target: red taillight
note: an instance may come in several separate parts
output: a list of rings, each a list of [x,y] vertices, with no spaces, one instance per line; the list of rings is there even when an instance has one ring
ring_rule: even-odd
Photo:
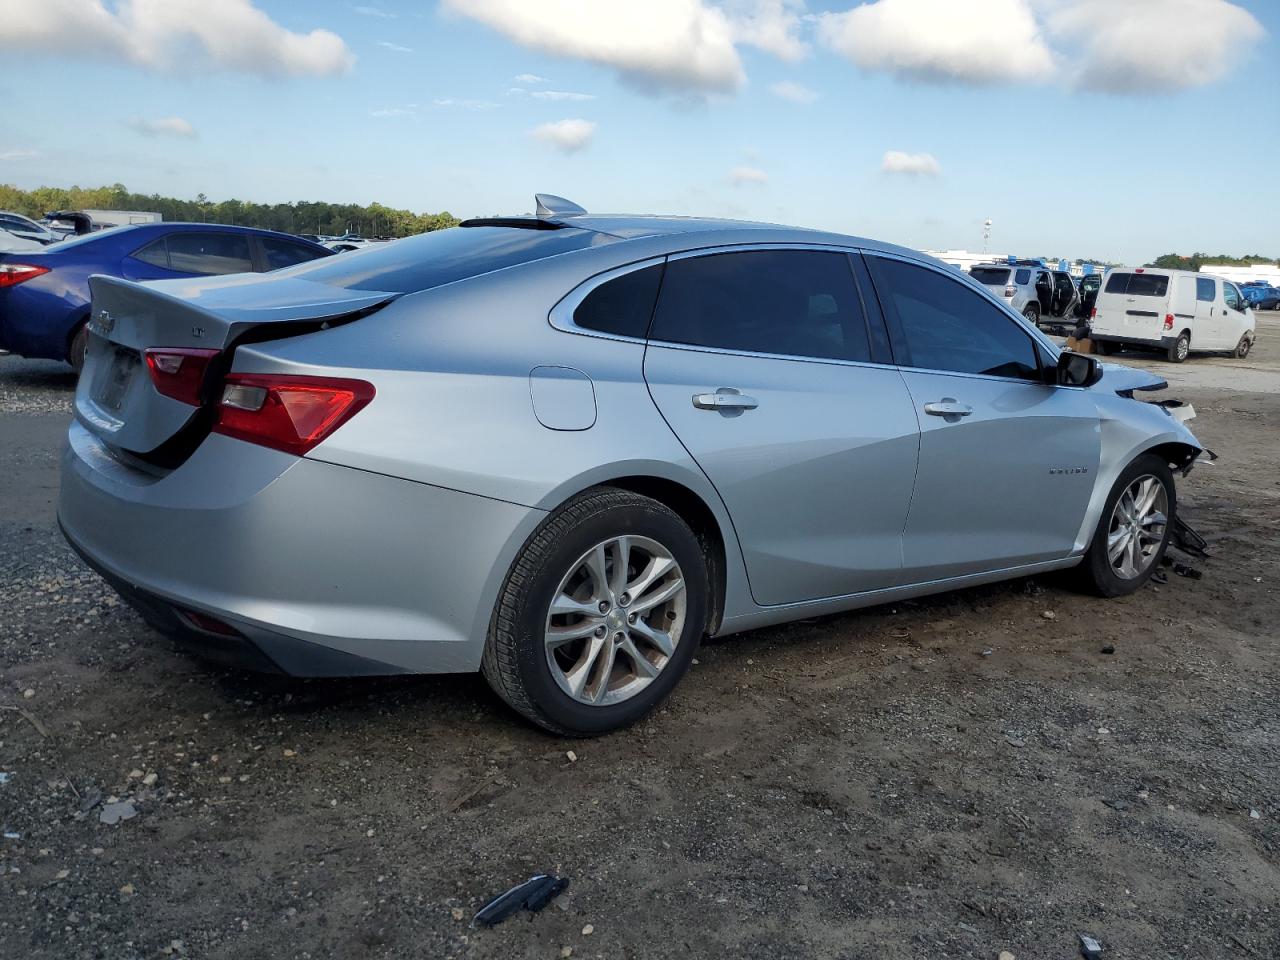
[[[214,432],[301,456],[320,443],[373,399],[375,392],[373,385],[361,380],[304,376],[239,374],[226,377]]]
[[[210,361],[220,353],[215,349],[177,348],[148,348],[144,354],[149,374],[156,389],[160,394],[194,406],[200,405],[200,389]]]
[[[1097,317],[1098,313],[1096,306],[1091,309],[1090,318],[1093,319]]]
[[[1163,329],[1167,331],[1172,329],[1174,325],[1174,318],[1173,314],[1166,314],[1164,320]]]
[[[41,266],[22,264],[0,264],[0,288],[4,288],[14,286],[49,272],[50,268]]]

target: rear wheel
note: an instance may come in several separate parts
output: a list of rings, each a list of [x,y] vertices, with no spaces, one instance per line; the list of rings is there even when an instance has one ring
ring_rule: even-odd
[[[1079,570],[1084,586],[1103,597],[1116,597],[1131,594],[1141,587],[1157,568],[1168,545],[1176,509],[1176,493],[1172,473],[1167,463],[1158,456],[1148,454],[1139,457],[1120,474],[1107,500],[1096,532]]]
[[[1235,357],[1242,359],[1246,358],[1251,350],[1252,342],[1251,338],[1246,333],[1241,339],[1234,352]]]
[[[1167,358],[1170,362],[1177,363],[1185,362],[1189,354],[1190,336],[1189,332],[1183,331],[1172,345],[1169,346],[1167,353]]]
[[[1040,313],[1038,306],[1033,304],[1029,304],[1024,308],[1023,313],[1024,318],[1033,325],[1038,327],[1039,323]]]
[[[69,347],[67,359],[78,375],[83,369],[87,347],[88,334],[87,329],[87,322],[80,325],[72,339]]]
[[[488,682],[509,705],[533,722],[560,735],[591,736],[623,727],[642,717],[669,694],[689,667],[705,627],[708,590],[707,568],[695,535],[679,516],[657,501],[618,489],[602,487],[583,494],[553,513],[528,540],[509,574],[492,620],[481,668]]]

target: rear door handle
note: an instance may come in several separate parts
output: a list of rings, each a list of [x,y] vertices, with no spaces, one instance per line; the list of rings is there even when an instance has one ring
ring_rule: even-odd
[[[756,409],[759,404],[755,398],[741,394],[741,392],[733,388],[722,388],[713,393],[695,394],[692,398],[693,406],[698,409],[713,410],[735,410],[739,411]]]
[[[945,398],[940,401],[925,403],[924,408],[925,413],[929,415],[947,417],[963,417],[971,415],[973,411],[972,407],[958,402],[950,398]]]

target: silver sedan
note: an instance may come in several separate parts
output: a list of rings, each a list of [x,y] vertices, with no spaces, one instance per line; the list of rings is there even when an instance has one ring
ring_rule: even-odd
[[[479,671],[515,710],[551,731],[588,736],[633,722],[669,694],[689,666],[701,638],[1071,566],[1089,589],[1110,597],[1134,592],[1162,559],[1176,510],[1174,478],[1203,452],[1173,408],[1140,399],[1159,378],[1064,352],[966,275],[906,249],[852,237],[759,224],[680,218],[592,215],[560,198],[539,196],[537,216],[488,219],[268,274],[142,283],[95,276],[89,346],[64,460],[59,516],[68,541],[154,625],[208,655],[301,676]]]

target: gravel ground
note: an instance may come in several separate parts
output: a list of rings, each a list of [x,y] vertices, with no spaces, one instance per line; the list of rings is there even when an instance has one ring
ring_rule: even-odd
[[[1025,580],[709,642],[671,702],[640,727],[599,741],[560,742],[517,722],[474,676],[372,681],[287,681],[224,671],[183,656],[153,634],[64,546],[54,523],[58,451],[74,384],[59,365],[0,359],[0,782],[0,958],[534,957],[994,958],[1005,949],[1022,960],[1076,957],[1079,932],[1100,938],[1107,958],[1280,958],[1280,659],[1274,642],[1280,579],[1280,328],[1266,320],[1249,361],[1199,358],[1176,368],[1149,356],[1124,359],[1172,375],[1176,395],[1197,405],[1196,433],[1224,458],[1181,483],[1183,512],[1214,544],[1202,581],[1176,577],[1110,603],[1076,594],[1054,579]],[[551,909],[478,931],[466,923],[485,899],[538,871],[562,872],[573,884]]]

